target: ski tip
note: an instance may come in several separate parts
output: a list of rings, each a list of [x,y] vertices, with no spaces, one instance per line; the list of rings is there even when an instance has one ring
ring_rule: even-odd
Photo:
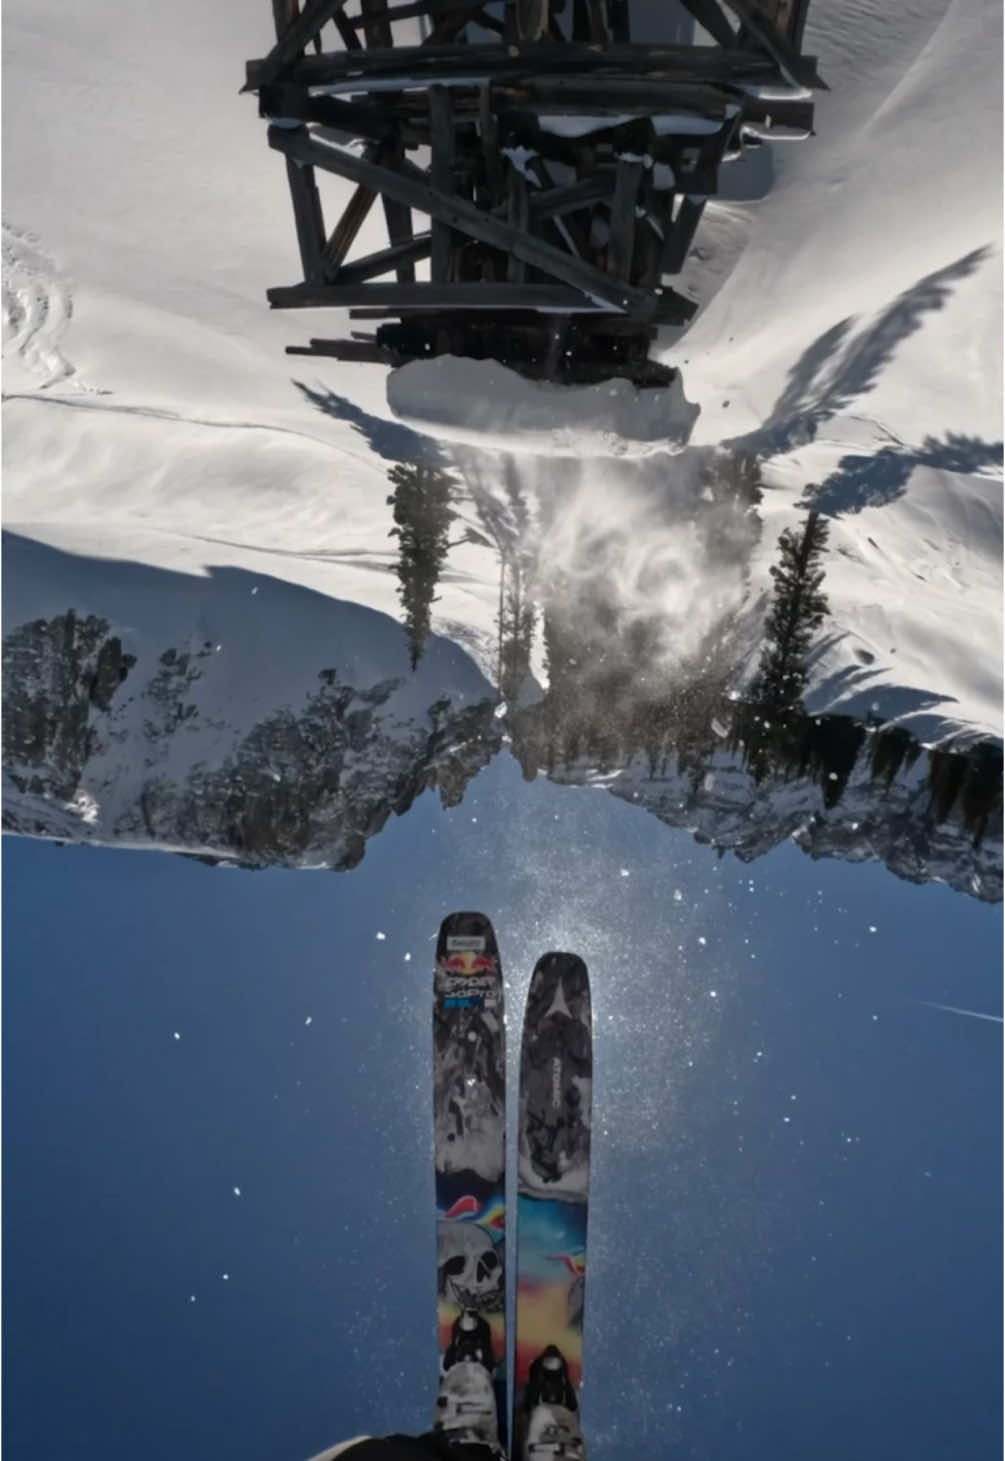
[[[491,921],[482,913],[475,911],[459,911],[447,915],[441,923],[437,943],[437,960],[441,961],[450,955],[460,953],[481,954],[494,959],[498,959],[498,949]]]

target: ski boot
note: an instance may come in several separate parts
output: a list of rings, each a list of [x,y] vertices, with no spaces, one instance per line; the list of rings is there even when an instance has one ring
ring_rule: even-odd
[[[440,1385],[433,1420],[433,1430],[452,1442],[485,1446],[494,1455],[505,1461],[505,1453],[499,1441],[497,1404],[493,1384],[494,1358],[490,1328],[484,1317],[471,1310],[464,1310],[454,1323],[451,1341],[442,1359]]]
[[[586,1451],[580,1427],[576,1391],[569,1377],[565,1360],[557,1346],[549,1345],[531,1365],[524,1401],[522,1461],[541,1461],[545,1458],[557,1457],[567,1461],[585,1461]]]

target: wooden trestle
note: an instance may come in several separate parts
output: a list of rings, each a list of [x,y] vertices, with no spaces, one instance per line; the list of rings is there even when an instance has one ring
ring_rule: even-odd
[[[270,146],[285,156],[304,281],[267,291],[272,308],[348,307],[352,319],[380,321],[374,333],[354,331],[350,340],[315,339],[288,352],[395,364],[445,353],[500,360],[530,377],[577,383],[624,375],[641,385],[667,384],[674,372],[647,357],[659,324],[686,324],[698,306],[665,282],[681,271],[723,163],[773,135],[805,138],[813,129],[812,90],[822,87],[814,58],[799,53],[808,0],[678,0],[700,27],[706,44],[633,44],[630,0],[358,0],[359,14],[344,0],[273,0],[277,42],[266,58],[248,62],[245,90],[257,91]],[[340,217],[328,233],[318,186],[319,170],[354,185]],[[379,196],[389,244],[362,257],[350,257],[361,228]]]

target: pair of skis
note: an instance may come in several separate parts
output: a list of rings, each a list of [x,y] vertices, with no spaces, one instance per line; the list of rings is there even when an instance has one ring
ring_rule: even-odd
[[[579,1423],[586,1260],[592,1084],[592,1033],[588,976],[583,960],[569,953],[546,953],[533,970],[523,1025],[518,1112],[517,1262],[513,1424],[508,1426],[505,1255],[506,1203],[506,1098],[503,984],[498,948],[491,922],[478,912],[449,914],[439,929],[434,980],[434,1103],[438,1320],[441,1381],[433,1427],[457,1440],[481,1443],[505,1457],[510,1436],[516,1461],[556,1456],[581,1461],[585,1454]]]

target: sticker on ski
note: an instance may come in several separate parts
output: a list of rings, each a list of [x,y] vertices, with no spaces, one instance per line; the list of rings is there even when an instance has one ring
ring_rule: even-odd
[[[589,981],[585,963],[573,954],[552,953],[539,960],[532,976],[525,1015],[521,1051],[518,1141],[518,1212],[514,1413],[513,1432],[521,1461],[556,1454],[572,1458],[585,1456],[578,1418],[578,1395],[582,1377],[582,1341],[584,1317],[593,1063]]]
[[[434,1141],[437,1220],[437,1305],[441,1379],[438,1422],[458,1409],[453,1400],[443,1405],[465,1375],[465,1394],[475,1373],[470,1356],[458,1351],[459,1335],[478,1334],[477,1354],[488,1359],[489,1384],[496,1397],[501,1443],[505,1445],[506,1415],[505,1248],[505,1052],[502,973],[491,922],[479,913],[454,913],[443,921],[438,939],[434,983]]]

